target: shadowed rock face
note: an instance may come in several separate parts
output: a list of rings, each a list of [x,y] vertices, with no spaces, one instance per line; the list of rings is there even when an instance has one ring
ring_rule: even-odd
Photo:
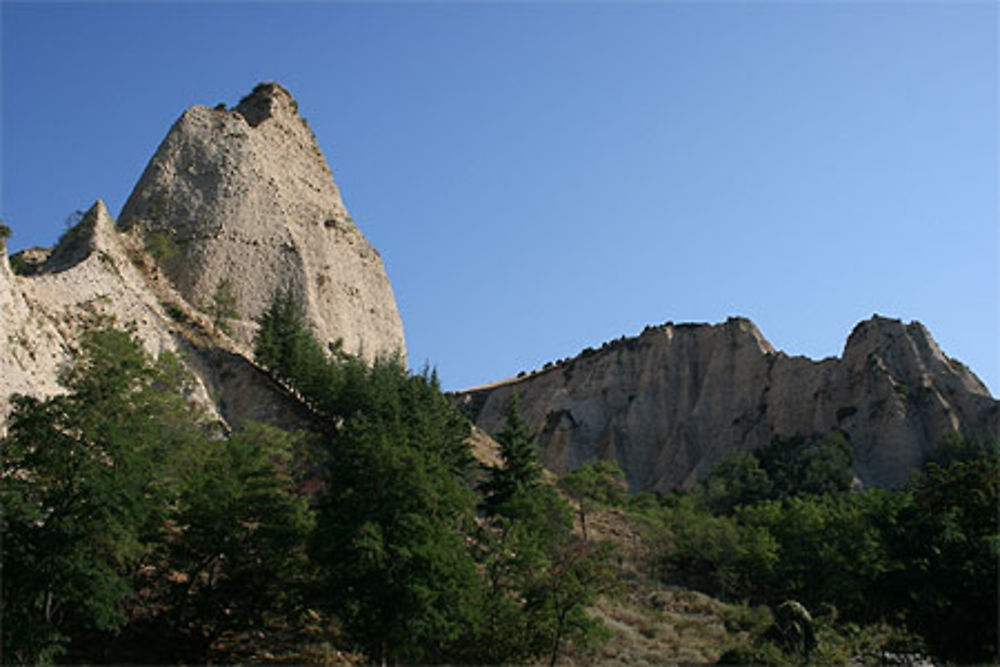
[[[308,319],[322,341],[344,340],[344,349],[371,358],[378,354],[405,353],[403,328],[382,260],[350,218],[313,134],[299,114],[291,95],[277,83],[259,85],[232,110],[196,106],[183,113],[160,145],[124,207],[118,223],[124,228],[138,227],[172,283],[192,305],[203,308],[210,303],[221,281],[229,280],[238,316],[232,327],[234,339],[245,346],[253,339],[254,322],[278,290],[289,290],[303,301]]]
[[[839,428],[848,434],[855,448],[855,473],[866,486],[899,487],[908,481],[911,469],[919,466],[944,433],[957,429],[971,434],[996,433],[1000,423],[997,404],[981,382],[966,367],[944,355],[923,325],[876,317],[856,325],[840,357],[817,361],[776,352],[751,321],[735,317],[720,325],[664,325],[518,380],[467,392],[460,397],[478,427],[495,434],[503,424],[503,409],[513,392],[520,393],[526,420],[539,434],[545,464],[559,474],[595,458],[617,459],[634,490],[665,490],[691,487],[717,463],[733,453],[765,446],[776,435],[814,434]]]

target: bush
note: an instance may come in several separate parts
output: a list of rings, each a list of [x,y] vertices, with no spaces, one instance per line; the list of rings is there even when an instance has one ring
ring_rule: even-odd
[[[160,266],[170,262],[178,256],[179,252],[175,239],[165,231],[155,231],[150,233],[146,236],[145,243],[145,247],[147,251]]]

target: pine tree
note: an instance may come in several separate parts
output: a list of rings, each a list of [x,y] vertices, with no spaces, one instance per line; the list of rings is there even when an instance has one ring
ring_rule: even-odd
[[[311,552],[321,571],[322,605],[339,617],[352,640],[372,661],[442,662],[456,659],[471,628],[477,627],[481,606],[481,582],[472,557],[468,538],[474,528],[474,496],[465,482],[471,460],[466,441],[470,428],[428,376],[409,377],[399,364],[381,361],[368,371],[367,404],[354,411],[330,449],[328,491],[322,500]]]
[[[212,301],[209,308],[214,328],[226,334],[231,334],[230,320],[238,316],[237,303],[233,290],[232,281],[228,278],[224,278],[217,285],[212,297]]]
[[[543,478],[538,460],[538,445],[521,416],[517,395],[506,406],[506,421],[497,438],[500,445],[501,465],[491,468],[482,489],[485,495],[483,506],[490,523],[483,538],[487,593],[484,603],[482,650],[472,660],[491,663],[532,661],[546,655],[553,664],[568,642],[583,648],[602,635],[602,624],[587,617],[584,609],[608,582],[606,561],[609,547],[572,541],[571,532],[572,520],[569,506]]]
[[[503,513],[503,508],[510,503],[521,489],[527,489],[538,484],[541,479],[541,468],[538,462],[538,453],[539,447],[534,436],[522,418],[519,397],[515,392],[505,407],[505,421],[503,429],[496,435],[496,440],[500,446],[501,465],[493,467],[489,470],[489,476],[483,487],[485,495],[484,503],[487,514],[493,516]]]

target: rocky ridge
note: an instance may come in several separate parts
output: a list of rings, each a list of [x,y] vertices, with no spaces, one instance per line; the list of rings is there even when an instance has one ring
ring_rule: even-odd
[[[460,394],[460,400],[478,427],[495,434],[503,424],[503,409],[513,393],[518,392],[527,423],[538,432],[545,465],[559,474],[593,459],[614,459],[623,467],[632,489],[661,491],[691,487],[716,464],[731,454],[764,446],[775,436],[812,435],[839,429],[848,434],[855,449],[855,475],[865,485],[901,487],[947,431],[961,431],[974,436],[996,434],[1000,425],[1000,405],[969,369],[944,355],[924,326],[876,316],[855,326],[840,357],[817,361],[776,351],[751,321],[735,317],[722,324],[671,324],[648,328],[638,337],[622,339],[529,375]]]
[[[157,150],[128,201],[117,226],[100,201],[51,249],[29,249],[10,257],[0,239],[0,432],[14,392],[46,397],[60,391],[58,375],[77,347],[81,330],[96,319],[107,318],[132,327],[151,353],[178,352],[196,377],[189,398],[232,428],[251,419],[291,428],[316,428],[318,421],[303,403],[254,364],[249,348],[255,319],[280,289],[301,297],[311,324],[323,341],[343,340],[345,349],[368,356],[405,351],[402,325],[381,259],[351,220],[316,141],[287,91],[277,84],[261,84],[233,109],[195,107],[182,114]],[[461,400],[478,427],[472,440],[482,460],[496,462],[495,445],[486,433],[498,431],[507,399],[518,391],[529,423],[540,433],[546,466],[559,473],[592,458],[614,458],[623,466],[634,489],[661,490],[690,486],[727,455],[767,444],[773,437],[843,430],[854,442],[857,478],[867,485],[899,486],[948,430],[975,435],[1000,431],[998,404],[969,369],[944,355],[922,325],[875,317],[855,327],[841,357],[814,361],[777,352],[750,321],[736,317],[720,325],[665,324],[525,377],[463,393]],[[206,311],[221,283],[229,281],[235,300],[231,335],[220,330]]]

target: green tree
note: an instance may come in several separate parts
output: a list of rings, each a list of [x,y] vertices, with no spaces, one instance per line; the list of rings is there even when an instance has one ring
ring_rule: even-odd
[[[226,632],[248,632],[263,625],[265,613],[290,613],[298,608],[297,590],[306,567],[305,541],[314,524],[306,498],[296,490],[300,480],[293,457],[298,441],[287,433],[259,424],[248,424],[228,438],[201,442],[197,448],[175,453],[176,491],[158,549],[146,561],[154,575],[142,583],[157,592],[155,603],[164,607],[159,619],[149,627],[144,641],[169,640],[160,644],[158,654],[141,656],[146,660],[161,661],[168,656],[172,660],[207,662],[211,645]]]
[[[470,428],[441,393],[433,376],[409,376],[398,362],[377,362],[367,373],[371,403],[352,415],[329,450],[328,490],[322,499],[311,551],[321,571],[322,604],[339,617],[351,638],[372,661],[438,662],[453,659],[461,650],[461,641],[479,622],[482,586],[469,543],[474,526],[475,499],[467,483],[471,461],[466,441]]]
[[[496,436],[496,440],[500,447],[501,465],[492,467],[489,471],[489,475],[483,486],[485,511],[490,515],[502,513],[501,508],[508,503],[517,495],[519,490],[536,485],[541,479],[541,467],[538,461],[539,446],[532,432],[524,421],[521,413],[519,396],[515,392],[505,407],[505,420],[503,428]]]
[[[785,599],[795,599],[816,610],[822,603],[833,604],[847,617],[858,621],[877,620],[882,612],[876,592],[878,582],[890,566],[890,556],[877,518],[894,511],[894,494],[877,491],[854,495],[793,497],[783,501],[769,501],[738,510],[739,521],[746,527],[764,531],[778,543],[780,558],[774,565],[768,582],[762,576],[756,594],[759,601],[777,603]]]
[[[232,281],[228,278],[224,278],[218,283],[214,292],[209,307],[209,313],[212,319],[212,323],[214,328],[226,334],[231,334],[230,321],[238,316],[237,301],[233,291]]]
[[[578,649],[589,649],[607,635],[603,622],[587,615],[586,607],[594,603],[598,594],[610,588],[614,576],[610,566],[613,548],[610,542],[592,543],[578,541],[562,547],[548,568],[525,591],[525,612],[530,620],[534,636],[547,646],[550,666],[554,666],[567,645],[573,645]]]
[[[714,516],[699,505],[695,497],[680,497],[673,506],[664,510],[663,526],[669,535],[662,541],[661,564],[663,578],[669,583],[685,585],[719,597],[731,599],[759,599],[762,590],[770,582],[779,557],[779,545],[764,527],[742,525],[735,517]]]
[[[303,384],[303,376],[309,368],[324,365],[325,359],[322,349],[309,331],[301,304],[289,290],[275,292],[267,310],[261,316],[255,340],[254,354],[257,361],[283,381],[293,382],[299,385]]]
[[[845,435],[838,431],[832,431],[820,437],[809,440],[801,436],[787,438],[775,437],[770,445],[754,452],[762,468],[767,474],[773,485],[774,497],[780,498],[793,495],[835,493],[849,491],[852,481],[853,448]]]
[[[853,481],[853,451],[850,443],[844,434],[837,430],[809,439],[798,435],[790,438],[776,436],[769,445],[751,452],[737,453],[714,467],[700,486],[700,495],[708,507],[715,513],[729,514],[742,505],[749,505],[763,501],[806,495],[838,494],[849,490]]]
[[[907,566],[897,573],[894,589],[905,595],[903,606],[911,627],[926,638],[929,648],[940,657],[962,663],[984,662],[996,659],[998,623],[997,594],[999,590],[997,564],[1000,560],[1000,537],[997,526],[998,489],[1000,485],[1000,465],[992,455],[984,454],[975,458],[955,461],[944,467],[931,463],[913,485],[913,504],[904,517],[894,550]]]
[[[767,472],[761,467],[759,458],[752,453],[736,454],[714,467],[702,485],[702,491],[707,505],[714,513],[729,514],[738,506],[760,502],[774,497],[774,486]]]
[[[483,624],[475,644],[480,650],[469,657],[474,661],[491,663],[531,661],[546,656],[554,662],[569,643],[583,649],[602,637],[603,624],[587,616],[585,608],[610,582],[607,567],[610,545],[593,545],[572,540],[570,508],[551,484],[542,478],[537,442],[520,415],[519,402],[515,396],[506,407],[506,421],[497,438],[501,446],[501,465],[490,468],[488,478],[482,486],[485,496],[483,505],[489,522],[480,541],[487,580]]]
[[[309,328],[301,303],[291,291],[276,291],[268,308],[261,317],[255,340],[254,352],[256,360],[278,379],[296,389],[311,406],[335,420],[346,418],[373,405],[372,394],[375,389],[367,366],[360,358],[343,353],[341,339],[324,348]],[[383,359],[384,363],[401,365],[401,359]]]
[[[941,468],[946,468],[956,462],[962,462],[985,458],[1000,459],[1000,436],[995,435],[991,437],[974,438],[966,437],[958,432],[953,431],[945,434],[935,449],[928,455],[925,467],[934,464]]]
[[[0,497],[2,504],[3,572],[0,614],[3,619],[3,651],[7,661],[42,662],[55,658],[88,632],[113,632],[126,621],[120,602],[131,589],[128,572],[148,551],[166,510],[163,493],[156,474],[173,450],[201,436],[182,397],[185,377],[174,358],[165,354],[154,364],[128,332],[110,329],[94,329],[81,336],[81,351],[62,380],[68,393],[44,400],[17,396],[1,454]]]
[[[598,461],[578,466],[560,481],[560,485],[577,503],[583,539],[588,539],[586,516],[593,504],[611,504],[620,505],[625,501],[627,485],[624,478],[624,473],[616,463],[611,461]]]

